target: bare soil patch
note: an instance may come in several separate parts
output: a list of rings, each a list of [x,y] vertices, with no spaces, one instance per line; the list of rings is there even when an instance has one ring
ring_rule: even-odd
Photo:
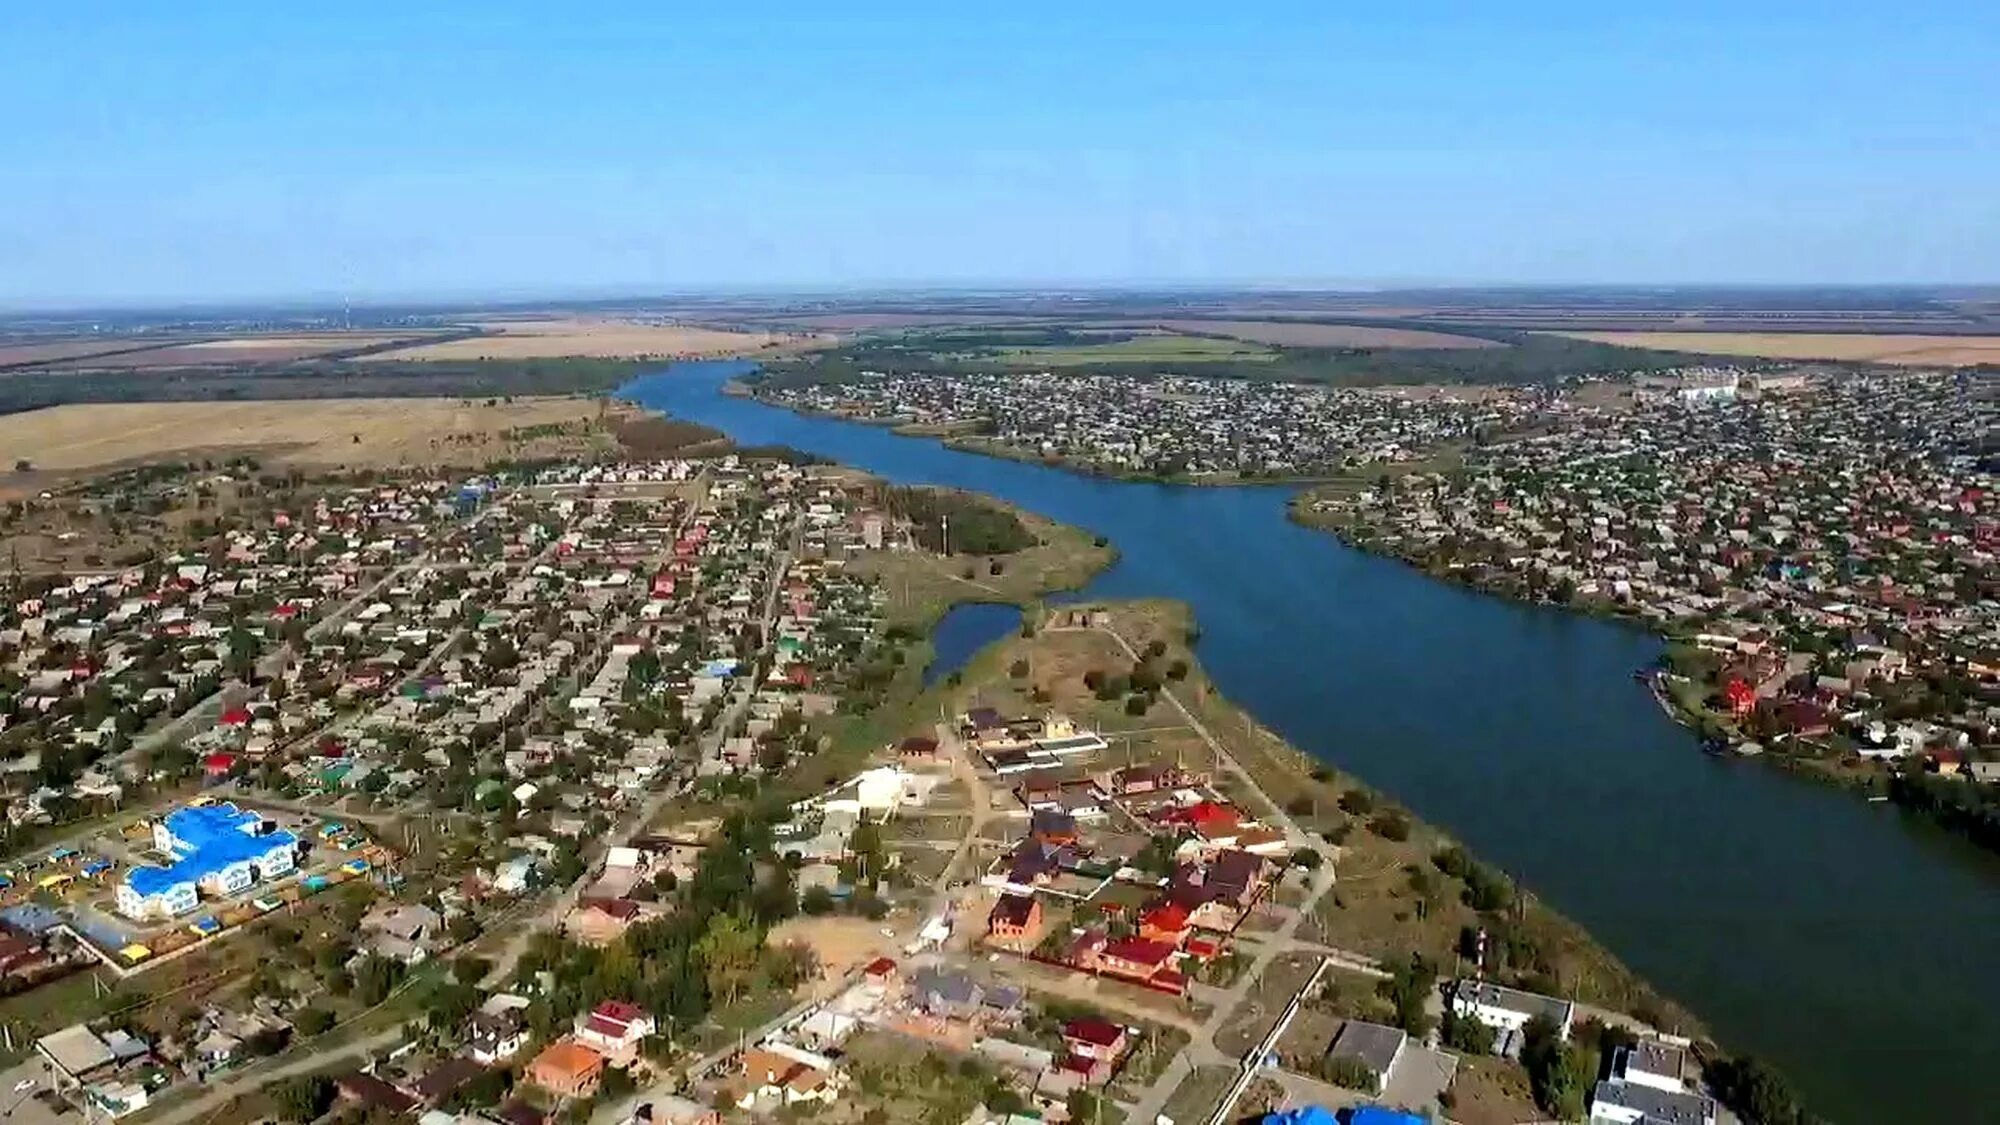
[[[1913,366],[1965,366],[1985,363],[2000,364],[2000,336],[1913,335],[1868,333],[1753,333],[1719,332],[1613,332],[1560,333],[1571,337],[1624,346],[1725,355],[1787,359],[1866,362]]]
[[[1216,335],[1271,345],[1311,347],[1451,349],[1505,347],[1502,343],[1475,337],[1408,328],[1265,321],[1170,320],[1161,323],[1176,332]]]
[[[850,969],[894,952],[892,939],[882,936],[882,923],[852,917],[801,917],[787,920],[771,930],[767,942],[774,947],[798,941],[814,951],[827,978],[838,979]]]

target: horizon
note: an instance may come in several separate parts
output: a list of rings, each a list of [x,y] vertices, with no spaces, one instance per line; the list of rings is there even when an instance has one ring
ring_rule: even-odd
[[[515,311],[546,307],[560,311],[592,305],[663,305],[689,301],[730,303],[823,301],[842,303],[988,296],[1003,298],[1117,295],[1212,295],[1229,297],[1269,295],[1356,299],[1481,293],[1631,295],[1655,292],[1675,296],[1694,294],[1729,296],[1890,293],[1982,301],[2000,296],[2000,282],[1943,284],[1923,282],[1854,283],[1740,282],[1621,283],[1617,282],[1484,282],[1385,284],[1375,286],[1269,282],[1237,283],[1226,280],[1173,282],[1025,282],[893,283],[811,287],[779,285],[642,290],[611,286],[600,289],[346,295],[331,291],[282,295],[229,295],[206,299],[136,298],[128,302],[12,304],[0,300],[0,319],[148,314],[295,313],[342,307],[370,311],[397,310],[441,315]],[[1397,317],[1329,309],[1314,315]]]
[[[170,12],[78,5],[0,14],[15,60],[0,76],[10,113],[9,173],[0,191],[0,308],[17,312],[343,301],[372,304],[603,299],[637,293],[733,294],[1212,288],[1299,291],[1495,288],[1982,288],[2000,285],[2000,81],[1980,47],[2000,38],[2000,13],[1965,3],[1917,26],[1893,11],[1798,9],[1614,12],[1560,2],[1496,13],[1330,12],[1304,5],[1236,13],[1171,4],[962,14],[887,3],[830,15],[795,4],[688,16],[617,4],[555,22],[527,5],[351,6],[336,12],[276,13],[235,2]]]

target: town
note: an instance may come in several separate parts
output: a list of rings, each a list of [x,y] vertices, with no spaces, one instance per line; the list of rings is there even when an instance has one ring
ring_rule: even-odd
[[[1358,544],[1483,588],[1642,621],[1674,642],[1654,679],[1661,700],[1723,747],[1773,757],[1916,807],[1988,847],[2000,846],[2000,687],[2000,614],[1992,597],[1999,519],[1990,441],[2000,406],[1975,377],[1916,372],[1872,376],[1725,378],[1641,387],[1621,408],[1577,409],[1571,426],[1473,449],[1450,471],[1420,471],[1308,494],[1296,506],[1300,517]]]
[[[1465,388],[1415,394],[1405,388],[1358,389],[1201,377],[1040,373],[1025,374],[882,374],[841,384],[757,386],[759,394],[780,405],[902,425],[917,431],[948,434],[969,449],[1052,462],[1111,475],[1191,481],[1323,477],[1377,464],[1410,461],[1439,446],[1455,445],[1533,425],[1547,393],[1538,389]]]
[[[34,504],[161,510],[195,498],[204,517],[151,557],[65,574],[13,574],[0,636],[7,669],[4,1013],[13,1117],[60,1120],[66,1112],[160,1123],[353,1116],[442,1122],[844,1120],[1205,1121],[1331,1105],[1356,1122],[1513,1122],[1544,1113],[1609,1122],[1729,1120],[1719,1096],[1758,1077],[1605,958],[1583,973],[1557,953],[1589,942],[1518,899],[1506,879],[1360,785],[1250,736],[1193,664],[1186,623],[1150,605],[1052,608],[1035,601],[1110,559],[1088,536],[957,495],[892,489],[843,469],[729,455],[691,460],[538,464],[477,473],[277,478],[247,464],[115,475]],[[1027,605],[1020,632],[936,680],[921,638],[949,602],[999,594]],[[1342,873],[1386,869],[1407,876],[1348,885]]]

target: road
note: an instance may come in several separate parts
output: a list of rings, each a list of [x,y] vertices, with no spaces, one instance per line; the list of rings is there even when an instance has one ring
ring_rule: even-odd
[[[356,1041],[340,1048],[312,1053],[269,1069],[251,1068],[221,1082],[204,1087],[205,1091],[200,1097],[177,1106],[156,1117],[143,1117],[144,1125],[179,1125],[210,1120],[234,1098],[248,1094],[269,1084],[317,1072],[339,1062],[365,1057],[401,1042],[403,1031],[398,1027]]]

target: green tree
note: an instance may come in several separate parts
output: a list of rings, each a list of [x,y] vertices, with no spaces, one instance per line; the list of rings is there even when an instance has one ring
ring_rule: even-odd
[[[315,1006],[308,1006],[297,1013],[293,1018],[294,1026],[304,1036],[315,1036],[323,1033],[333,1025],[334,1017],[327,1009]]]
[[[763,938],[750,922],[733,913],[717,914],[710,922],[695,948],[711,992],[729,1003],[737,999],[756,973]]]
[[[1391,976],[1378,984],[1380,994],[1394,1006],[1396,1024],[1411,1035],[1423,1038],[1431,1028],[1427,1007],[1436,987],[1436,969],[1420,956],[1412,953],[1407,959],[1390,962]]]
[[[1536,1015],[1524,1026],[1520,1060],[1529,1077],[1532,1095],[1541,1109],[1564,1120],[1580,1119],[1584,1113],[1587,1096],[1597,1072],[1596,1060],[1591,1054],[1563,1042],[1556,1024],[1546,1016]]]
[[[1736,1056],[1709,1064],[1705,1070],[1705,1076],[1718,1099],[1744,1119],[1747,1125],[1800,1125],[1813,1120],[1801,1107],[1796,1096],[1782,1076],[1767,1064],[1751,1056]]]
[[[310,1122],[324,1114],[332,1105],[336,1093],[330,1079],[322,1075],[313,1075],[284,1081],[273,1088],[272,1099],[283,1119],[294,1122]]]

